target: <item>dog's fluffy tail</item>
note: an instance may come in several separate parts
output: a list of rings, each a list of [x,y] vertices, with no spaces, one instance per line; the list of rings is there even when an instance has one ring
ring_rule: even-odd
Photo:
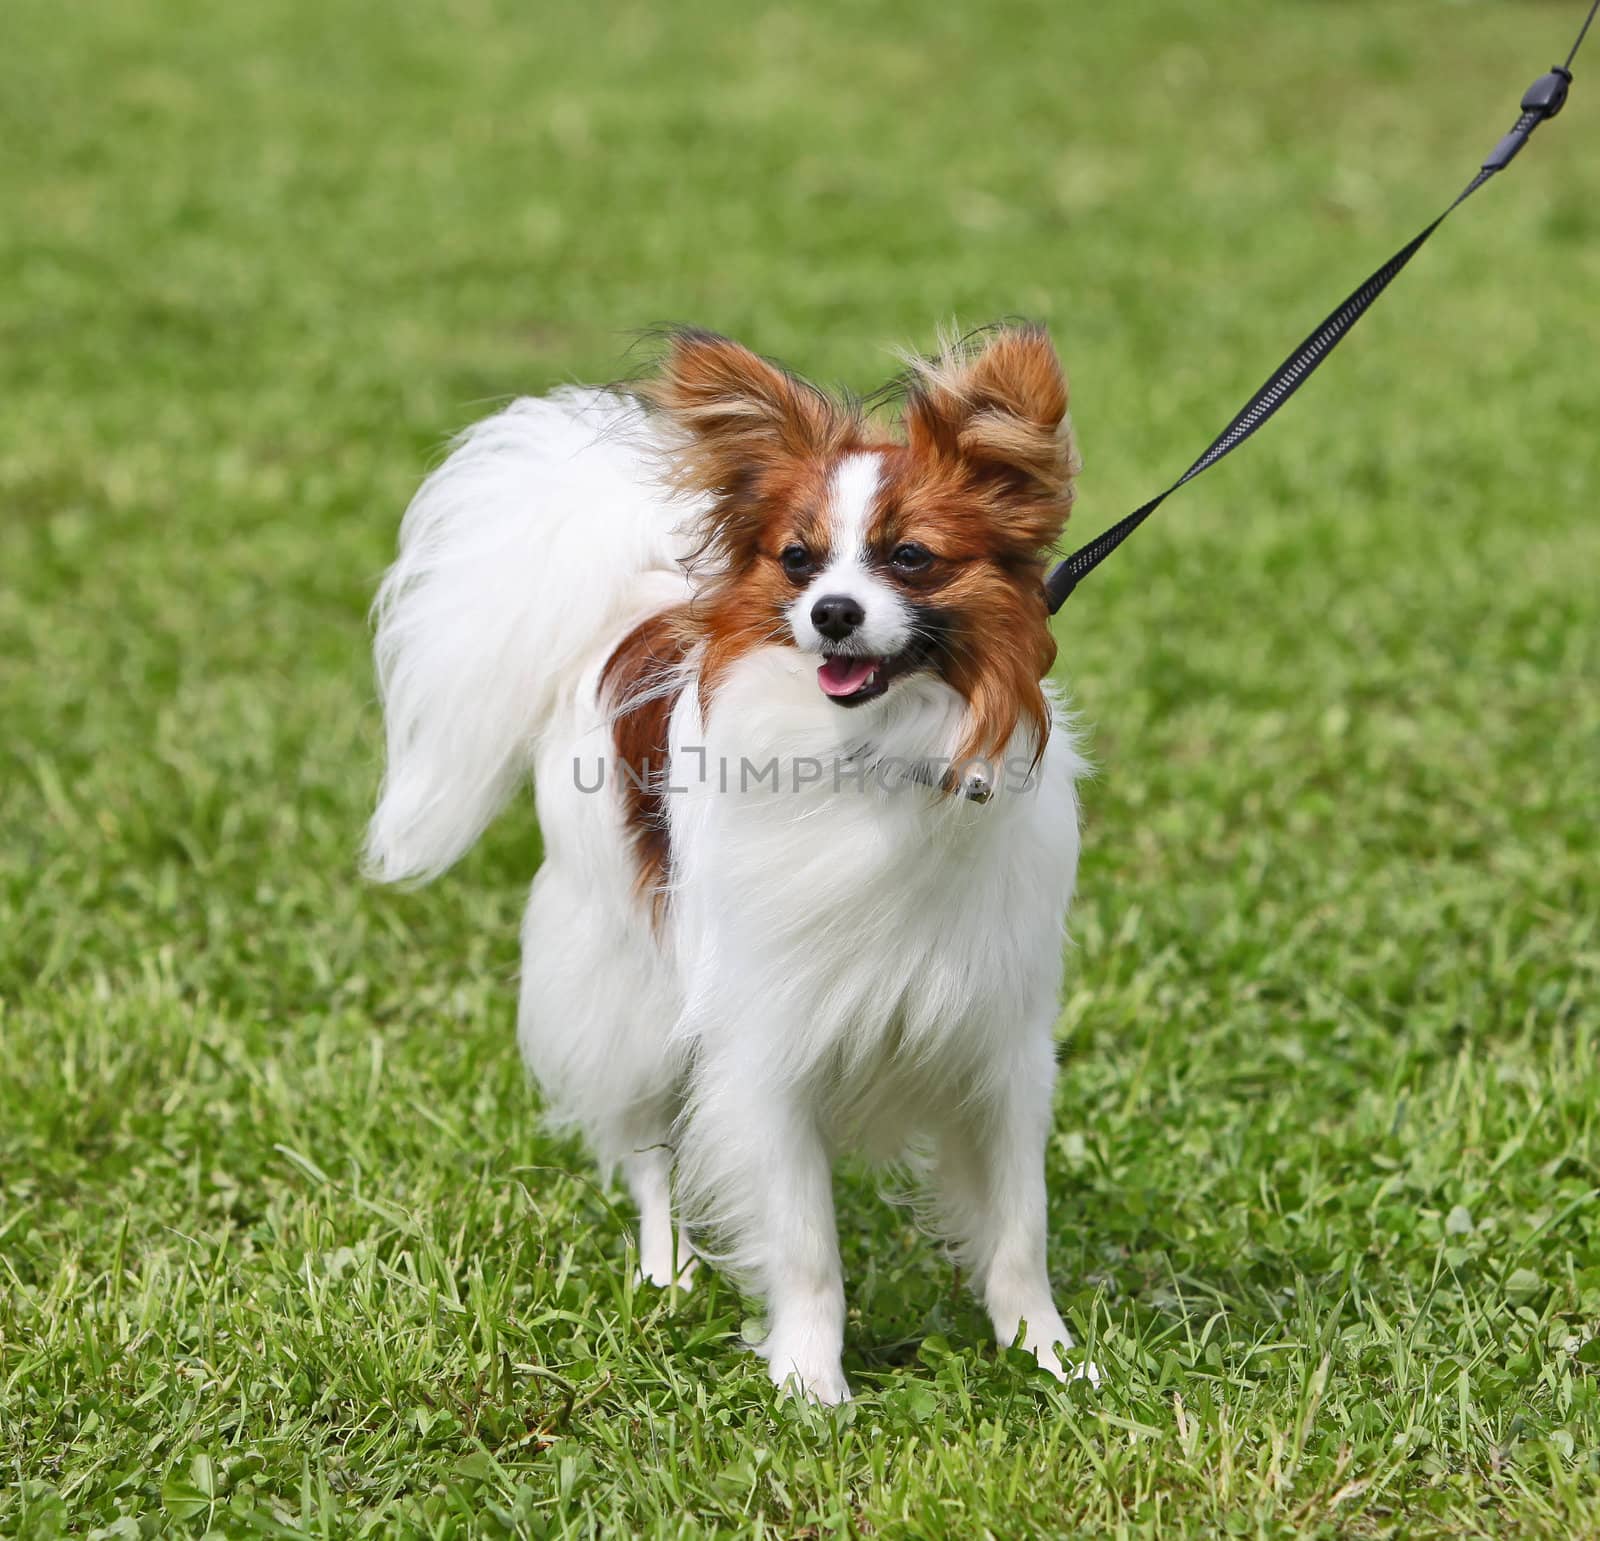
[[[427,880],[444,871],[470,848],[526,775],[541,732],[572,693],[594,648],[626,618],[644,574],[676,571],[679,547],[674,528],[684,511],[670,502],[659,484],[659,430],[631,399],[611,392],[570,389],[519,401],[464,433],[443,465],[425,480],[403,519],[397,556],[374,602],[377,677],[386,720],[387,764],[380,800],[368,830],[367,870],[382,881]]]

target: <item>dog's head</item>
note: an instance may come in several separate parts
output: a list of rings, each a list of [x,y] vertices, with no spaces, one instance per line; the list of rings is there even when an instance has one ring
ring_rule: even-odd
[[[1077,464],[1067,420],[1067,381],[1042,327],[999,328],[911,365],[903,385],[900,437],[876,430],[854,402],[838,400],[730,340],[696,330],[674,334],[660,373],[644,394],[682,430],[674,470],[680,484],[707,500],[697,530],[706,583],[694,622],[707,643],[701,681],[707,702],[727,668],[745,652],[777,642],[817,657],[817,687],[841,710],[869,709],[916,674],[936,674],[964,699],[968,714],[960,758],[999,756],[1020,727],[1040,750],[1049,724],[1041,683],[1056,656],[1042,587],[1045,557],[1069,516]]]

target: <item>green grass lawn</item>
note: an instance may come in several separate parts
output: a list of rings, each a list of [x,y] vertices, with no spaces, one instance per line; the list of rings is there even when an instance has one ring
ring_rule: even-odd
[[[1085,538],[1180,471],[1304,329],[1453,195],[1578,25],[1576,3],[1196,5],[570,5],[8,0],[0,72],[0,1535],[500,1536],[1567,1535],[1600,1533],[1599,453],[1600,41],[1561,120],[1451,225],[1266,436],[1176,500],[1063,613],[1061,663],[1097,762],[1060,1030],[1065,1063],[1051,1163],[1057,1298],[1106,1374],[1103,1390],[1057,1386],[993,1344],[957,1277],[860,1171],[840,1179],[854,1404],[832,1415],[777,1401],[742,1341],[749,1307],[716,1282],[679,1301],[631,1288],[627,1220],[572,1145],[543,1134],[513,1046],[517,918],[539,846],[526,802],[456,874],[416,895],[365,887],[355,861],[380,762],[364,612],[409,492],[447,435],[510,394],[624,373],[630,329],[697,320],[828,379],[869,388],[941,322],[1023,314],[1049,321],[1074,377]]]

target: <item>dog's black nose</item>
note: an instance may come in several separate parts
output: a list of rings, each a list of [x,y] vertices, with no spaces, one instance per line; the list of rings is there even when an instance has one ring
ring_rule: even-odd
[[[864,622],[865,614],[860,604],[850,596],[834,594],[821,597],[814,604],[811,613],[812,623],[823,636],[834,641],[843,640]]]

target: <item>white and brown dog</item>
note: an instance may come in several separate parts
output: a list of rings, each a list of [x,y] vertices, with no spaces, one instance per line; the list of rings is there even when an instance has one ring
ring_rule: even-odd
[[[1045,1173],[1064,924],[1079,854],[1075,782],[1083,766],[1044,680],[1055,655],[1042,588],[1045,555],[1067,520],[1076,470],[1062,369],[1042,329],[1008,326],[911,367],[896,432],[723,337],[675,333],[658,374],[637,391],[569,390],[518,402],[469,431],[416,496],[377,604],[377,660],[387,721],[388,771],[368,841],[372,869],[385,880],[428,879],[462,856],[531,769],[546,852],[526,911],[519,1039],[552,1113],[578,1126],[607,1170],[619,1164],[639,1209],[642,1270],[661,1283],[686,1274],[671,1221],[674,1192],[699,1246],[766,1301],[770,1376],[827,1403],[849,1396],[841,1364],[845,1300],[832,1206],[831,1161],[841,1149],[922,1162],[936,1223],[975,1282],[1003,1343],[1017,1336],[1057,1376],[1069,1338],[1047,1280]]]

